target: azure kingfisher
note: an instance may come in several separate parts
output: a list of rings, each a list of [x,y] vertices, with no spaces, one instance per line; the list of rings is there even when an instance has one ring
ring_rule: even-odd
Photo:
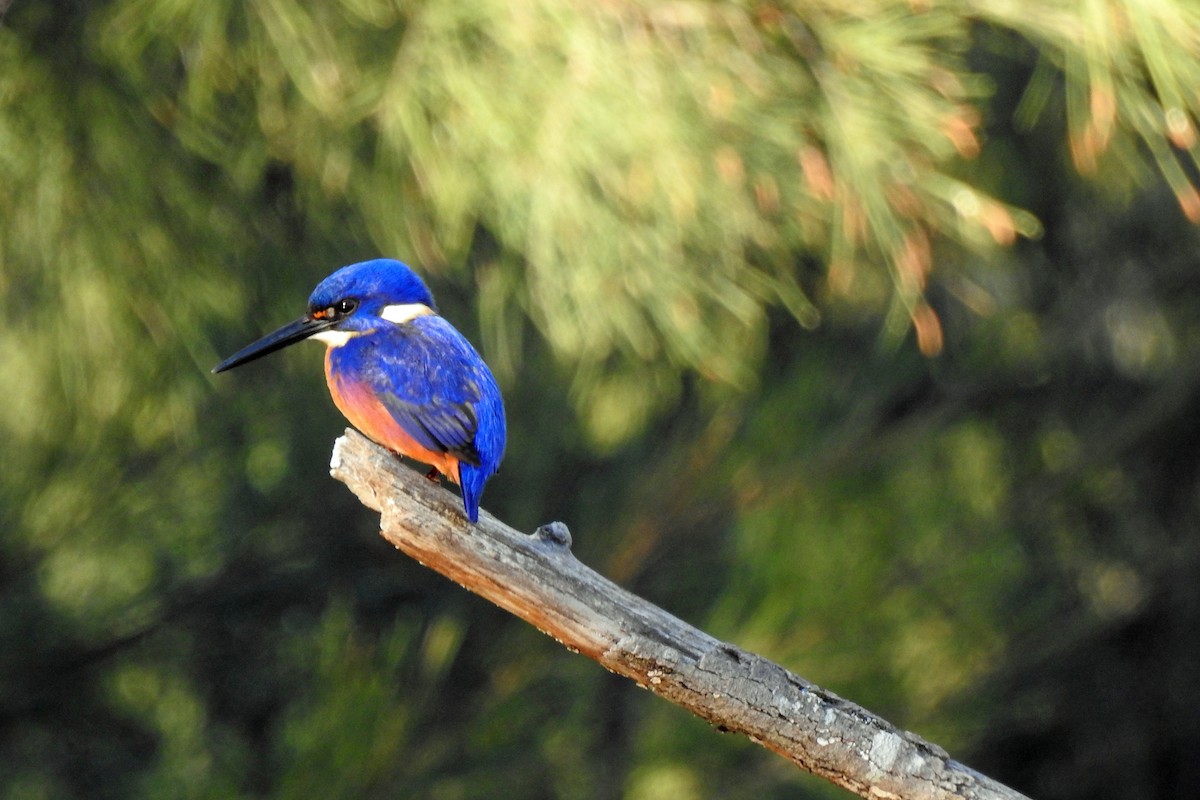
[[[437,312],[432,295],[422,280],[407,265],[392,259],[377,259],[342,267],[323,280],[310,295],[306,314],[231,355],[212,370],[216,374],[308,338],[326,343],[325,371],[334,404],[357,429],[389,450],[432,466],[428,477],[435,481],[439,473],[460,486],[467,519],[476,523],[484,485],[497,470],[505,449],[506,427],[502,397],[493,375],[469,341]]]

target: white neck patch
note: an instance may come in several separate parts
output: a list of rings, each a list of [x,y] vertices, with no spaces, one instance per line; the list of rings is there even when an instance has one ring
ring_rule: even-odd
[[[420,316],[431,315],[435,313],[429,306],[421,303],[414,303],[410,304],[394,304],[383,307],[378,314],[381,318],[396,324],[404,324]]]
[[[339,347],[344,345],[352,338],[357,335],[357,332],[331,330],[327,330],[313,334],[310,339],[317,340],[325,343],[331,347]]]

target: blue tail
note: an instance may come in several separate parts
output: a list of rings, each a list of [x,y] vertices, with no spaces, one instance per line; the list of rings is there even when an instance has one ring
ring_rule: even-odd
[[[478,416],[478,425],[473,442],[480,458],[477,466],[460,460],[459,474],[463,503],[469,522],[478,522],[479,506],[486,481],[496,472],[503,457],[506,443],[506,424],[502,400],[493,378],[487,372],[483,398],[476,408]]]
[[[461,482],[462,499],[465,511],[470,522],[474,523],[478,521],[479,507],[484,486],[489,476],[483,469],[460,461],[459,470],[459,475]]]

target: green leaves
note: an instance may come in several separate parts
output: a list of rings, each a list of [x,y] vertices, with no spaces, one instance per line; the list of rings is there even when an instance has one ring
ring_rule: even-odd
[[[1019,32],[1035,44],[1048,65],[1038,74],[1020,117],[1025,124],[1032,124],[1044,108],[1048,83],[1063,83],[1071,158],[1079,172],[1094,177],[1104,170],[1126,178],[1151,166],[1168,182],[1188,220],[1200,224],[1200,197],[1192,177],[1200,152],[1196,131],[1200,100],[1193,89],[1200,80],[1200,64],[1185,54],[1200,42],[1200,12],[1192,4],[1123,2],[1076,5],[1050,4],[1033,9],[1018,9],[1010,4],[985,2],[976,5],[984,19]]]
[[[490,494],[498,512],[525,525],[567,517],[583,554],[694,613],[748,646],[762,646],[964,735],[944,709],[951,690],[971,685],[1008,636],[1007,593],[1061,581],[1033,610],[1071,608],[1076,585],[1120,614],[1142,602],[1142,552],[1176,552],[1171,546],[1076,554],[1096,523],[1078,504],[1155,529],[1120,453],[1040,459],[1037,441],[1103,442],[1132,406],[1125,395],[1092,392],[1110,360],[1124,392],[1174,378],[1186,394],[1192,252],[1167,207],[1146,206],[1144,225],[1122,240],[1104,210],[1057,171],[1061,163],[1117,195],[1163,179],[1187,219],[1200,219],[1196,189],[1200,16],[1191,3],[926,3],[903,0],[627,3],[115,0],[95,7],[13,3],[0,24],[0,369],[5,378],[0,479],[0,585],[16,599],[0,625],[29,647],[4,657],[0,717],[22,720],[29,703],[53,699],[65,718],[104,718],[96,742],[127,722],[120,769],[198,794],[285,793],[311,779],[303,763],[365,764],[364,792],[387,781],[392,753],[424,738],[450,793],[470,794],[502,770],[505,787],[578,787],[618,764],[636,794],[709,785],[672,717],[644,762],[616,741],[597,763],[579,767],[579,733],[629,725],[629,742],[655,736],[613,709],[611,686],[521,644],[503,650],[483,612],[446,613],[447,586],[420,584],[374,547],[373,522],[324,478],[328,441],[342,426],[321,387],[317,352],[290,354],[226,381],[207,375],[219,354],[296,315],[313,283],[334,266],[381,253],[401,257],[432,278],[443,310],[481,346],[510,398],[510,457]],[[0,756],[31,794],[69,794],[69,780],[36,729]],[[479,700],[463,717],[414,716],[411,696],[432,687]],[[1012,511],[1046,468],[1081,497]],[[429,598],[431,629],[393,619],[405,591]],[[1177,400],[1166,389],[1120,440],[1133,441]],[[471,775],[455,774],[461,729],[483,742]],[[1058,557],[1029,559],[1042,535],[1081,566],[1058,573]],[[1006,252],[1043,225],[1019,204],[1037,204],[1055,238]],[[82,685],[83,701],[42,678],[59,669]],[[825,576],[846,571],[843,594],[831,596]],[[322,724],[340,733],[325,763]],[[550,731],[529,745],[512,728]],[[263,691],[254,710],[228,700]]]
[[[95,30],[98,49],[146,94],[149,110],[186,146],[249,190],[275,162],[294,171],[297,193],[314,212],[331,200],[348,205],[380,252],[404,254],[431,271],[484,262],[506,274],[504,303],[488,305],[487,325],[501,341],[512,341],[527,318],[577,376],[578,397],[606,394],[614,372],[695,372],[715,382],[746,388],[759,366],[766,313],[780,305],[806,325],[816,325],[822,303],[847,303],[883,317],[886,336],[896,341],[913,325],[922,350],[931,356],[941,349],[941,320],[923,298],[931,275],[971,252],[981,255],[1041,231],[1037,220],[973,183],[965,164],[977,155],[990,84],[964,60],[980,18],[1028,36],[1065,77],[1073,154],[1086,173],[1113,141],[1124,168],[1137,171],[1145,159],[1122,142],[1136,136],[1189,210],[1191,186],[1171,147],[1194,153],[1187,48],[1200,26],[1184,8],[1124,9],[1109,14],[1049,6],[1028,13],[1009,4],[917,5],[902,0],[748,7],[697,2],[576,7],[538,0],[391,7],[353,2],[190,5],[129,0],[110,7]],[[674,381],[646,380],[634,406],[658,407],[675,392]],[[617,431],[591,418],[601,439],[623,438]]]

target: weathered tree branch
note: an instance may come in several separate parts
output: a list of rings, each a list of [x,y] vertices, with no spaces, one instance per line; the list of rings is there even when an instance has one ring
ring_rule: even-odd
[[[532,624],[565,645],[727,731],[739,732],[809,771],[867,798],[964,798],[970,800],[1010,800],[1024,796],[951,759],[944,750],[799,677],[771,661],[714,638],[623,589],[578,561],[572,554],[570,534],[562,523],[547,524],[531,535],[519,533],[484,512],[478,525],[467,525],[456,496],[439,488],[352,429],[335,442],[330,474],[347,484],[365,505],[381,513],[381,535],[415,559]]]

